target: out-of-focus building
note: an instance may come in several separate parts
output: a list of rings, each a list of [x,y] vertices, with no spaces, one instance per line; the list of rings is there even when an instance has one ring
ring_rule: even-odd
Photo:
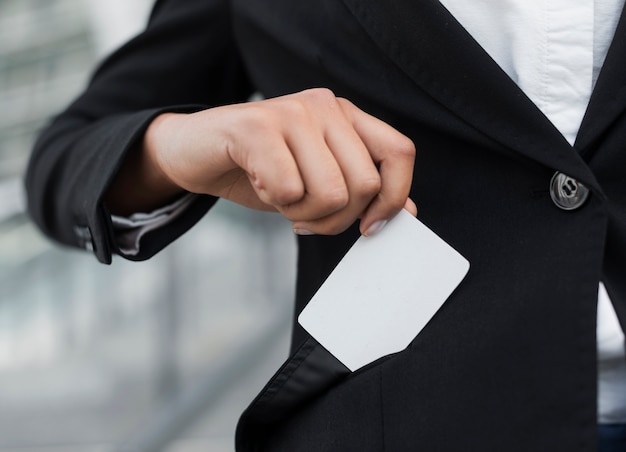
[[[4,179],[21,176],[34,133],[52,115],[65,105],[69,99],[83,87],[96,59],[139,30],[145,21],[150,2],[145,0],[0,0],[0,99],[2,107],[0,111],[0,178]]]
[[[42,237],[25,215],[22,187],[23,174],[36,132],[83,88],[97,60],[142,27],[149,10],[150,0],[0,0],[0,452],[97,451],[231,451],[235,418],[280,363],[286,352],[294,270],[294,241],[288,224],[275,215],[255,213],[222,203],[183,238],[149,262],[136,264],[117,259],[111,267],[101,265],[85,252],[61,248]]]
[[[94,45],[87,18],[84,2],[68,0],[35,1],[31,0],[14,1],[4,0],[0,2],[0,88],[2,107],[0,118],[0,174],[3,179],[21,176],[33,135],[51,113],[59,109],[84,83],[86,74],[94,58]]]

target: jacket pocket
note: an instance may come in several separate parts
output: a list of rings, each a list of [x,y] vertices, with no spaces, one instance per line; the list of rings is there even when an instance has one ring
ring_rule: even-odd
[[[383,357],[354,372],[350,371],[314,339],[309,337],[280,368],[243,413],[237,426],[236,439],[236,448],[237,452],[262,451],[268,435],[298,412],[327,393],[333,393],[372,372],[393,355]]]
[[[268,431],[287,417],[290,413],[327,390],[350,373],[349,369],[340,362],[310,336],[281,367],[274,375],[243,413],[238,422],[236,434],[236,451],[258,451]]]

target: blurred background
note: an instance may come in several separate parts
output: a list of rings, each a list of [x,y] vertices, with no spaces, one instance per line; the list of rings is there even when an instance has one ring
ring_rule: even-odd
[[[295,241],[289,224],[276,215],[251,212],[222,202],[188,234],[150,261],[136,264],[116,258],[112,266],[101,265],[89,253],[61,248],[42,237],[25,215],[22,176],[36,132],[84,87],[95,62],[144,26],[153,0],[0,0],[0,452],[114,452],[121,451],[232,452],[235,423],[238,416],[287,356],[294,279]]]

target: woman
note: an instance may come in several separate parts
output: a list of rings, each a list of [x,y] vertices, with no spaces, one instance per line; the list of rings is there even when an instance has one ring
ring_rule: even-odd
[[[33,153],[27,176],[30,212],[42,229],[62,242],[93,249],[99,260],[109,264],[113,251],[135,261],[149,258],[192,226],[220,196],[253,208],[278,211],[292,221],[300,243],[296,307],[300,311],[359,234],[373,235],[404,206],[426,223],[471,262],[471,272],[408,349],[349,375],[294,324],[293,355],[243,417],[238,432],[239,450],[314,451],[595,450],[606,430],[622,432],[615,448],[624,444],[625,400],[606,406],[603,372],[598,395],[596,312],[598,299],[626,321],[626,195],[622,176],[626,66],[626,23],[617,24],[622,4],[615,1],[543,2],[507,2],[324,0],[315,3],[280,0],[158,0],[146,31],[103,63],[87,90],[43,132]],[[149,234],[140,228],[122,232],[119,218],[167,206],[171,220]],[[623,346],[600,357],[623,365]],[[256,90],[268,100],[241,104]],[[622,373],[609,382],[623,395]]]

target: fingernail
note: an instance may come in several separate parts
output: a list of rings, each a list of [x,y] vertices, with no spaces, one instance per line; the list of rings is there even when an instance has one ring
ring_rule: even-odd
[[[363,235],[368,237],[373,235],[380,231],[387,223],[387,220],[379,220],[370,225]]]
[[[315,235],[314,233],[306,229],[298,228],[294,228],[293,230],[295,234],[304,236]]]

